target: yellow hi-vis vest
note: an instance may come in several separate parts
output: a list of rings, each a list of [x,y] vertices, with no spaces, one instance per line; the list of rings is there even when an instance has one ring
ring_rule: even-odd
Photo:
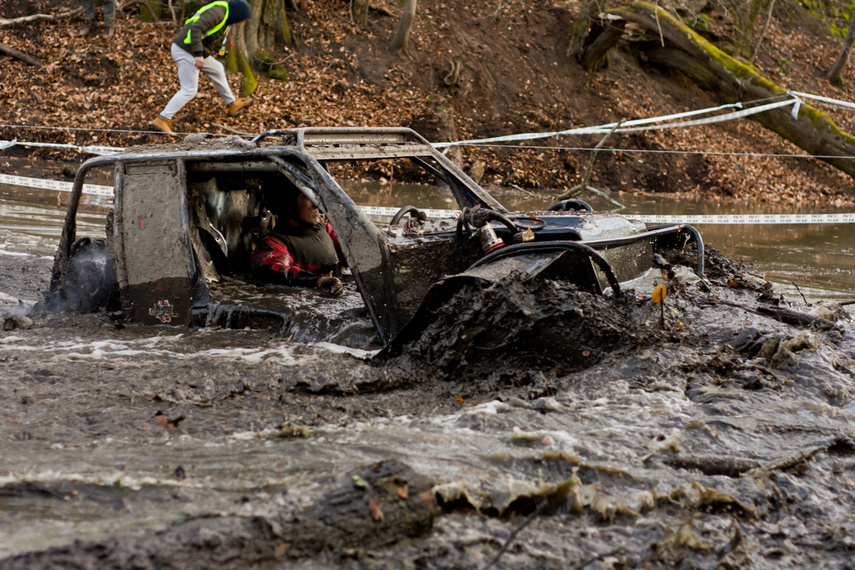
[[[202,39],[203,39],[212,35],[219,31],[224,26],[228,19],[229,11],[229,6],[227,1],[220,0],[211,3],[201,8],[190,18],[185,22],[185,26],[200,19],[202,13],[213,7],[218,6],[224,7],[226,11],[224,19],[217,25],[213,28],[202,34]],[[191,43],[191,29],[188,28],[187,35],[183,42],[189,46]]]

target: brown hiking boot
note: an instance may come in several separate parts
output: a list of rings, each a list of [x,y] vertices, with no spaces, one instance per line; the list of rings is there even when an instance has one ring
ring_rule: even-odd
[[[79,31],[79,36],[87,36],[95,29],[95,24],[93,20],[86,20],[83,27]]]
[[[241,98],[236,100],[231,104],[227,106],[227,112],[228,116],[232,117],[238,114],[245,108],[250,106],[254,102],[252,98]]]
[[[102,36],[104,39],[108,39],[112,37],[114,33],[114,30],[115,26],[105,26],[104,30],[103,31]]]
[[[173,135],[177,135],[172,129],[171,120],[165,119],[159,116],[150,123],[160,131],[166,134]]]

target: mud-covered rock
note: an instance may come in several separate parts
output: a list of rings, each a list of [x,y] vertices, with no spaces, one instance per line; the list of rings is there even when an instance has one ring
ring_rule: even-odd
[[[271,564],[278,560],[297,560],[325,553],[335,558],[353,549],[379,548],[407,539],[421,536],[430,531],[437,510],[430,482],[399,461],[391,460],[377,463],[354,472],[339,485],[295,517],[283,511],[266,516],[214,516],[192,517],[165,530],[136,537],[113,537],[103,540],[81,541],[65,547],[58,547],[1,560],[0,567],[10,570],[19,569],[77,568],[81,569],[172,568],[197,568],[201,567],[240,568]]]

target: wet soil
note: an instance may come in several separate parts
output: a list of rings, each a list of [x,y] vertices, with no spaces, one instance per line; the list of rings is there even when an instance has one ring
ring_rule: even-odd
[[[0,335],[0,443],[0,568],[257,567],[280,568],[488,568],[647,567],[849,567],[853,547],[855,495],[855,344],[852,324],[843,307],[781,298],[766,282],[712,251],[708,254],[706,279],[697,281],[687,269],[669,284],[663,308],[638,290],[610,300],[551,283],[465,290],[395,354],[374,357],[328,344],[302,344],[265,331],[150,327],[118,323],[102,314],[31,313],[46,285],[50,257],[21,248],[22,256],[0,256],[3,331]],[[814,317],[795,321],[785,310]],[[492,358],[489,346],[504,347]]]

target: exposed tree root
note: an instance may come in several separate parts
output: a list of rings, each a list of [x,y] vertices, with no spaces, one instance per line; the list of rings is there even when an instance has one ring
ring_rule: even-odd
[[[594,64],[602,60],[606,53],[622,36],[616,32],[621,28],[614,19],[618,18],[644,27],[665,41],[645,50],[648,61],[674,69],[694,80],[699,86],[713,93],[721,100],[727,103],[788,97],[787,91],[743,62],[721,51],[669,12],[650,3],[637,1],[611,10],[593,25],[585,47],[579,57],[580,61]],[[750,116],[756,121],[813,155],[855,178],[855,137],[840,130],[826,114],[807,104],[800,104],[795,118],[789,105]]]

